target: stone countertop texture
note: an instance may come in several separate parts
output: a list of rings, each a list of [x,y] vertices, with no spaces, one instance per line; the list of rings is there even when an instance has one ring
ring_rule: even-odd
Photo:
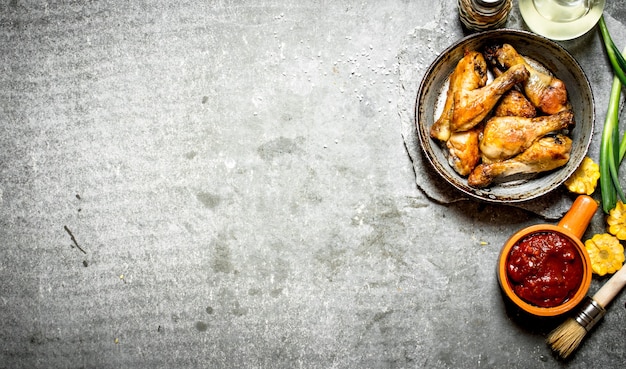
[[[619,294],[602,321],[568,362],[557,361],[543,340],[558,321],[530,321],[505,307],[494,273],[501,244],[518,229],[541,222],[554,222],[561,214],[552,206],[529,209],[491,205],[458,198],[429,181],[411,135],[415,95],[424,71],[439,52],[463,36],[455,1],[299,1],[287,0],[203,1],[82,1],[49,2],[5,0],[0,9],[0,368],[618,368],[626,361],[626,293]],[[590,155],[595,159],[612,77],[596,31],[563,44],[581,63],[593,85],[598,119]],[[621,1],[608,1],[605,16],[620,49],[626,46],[626,9]],[[604,216],[597,213],[585,237],[604,231]],[[515,0],[508,27],[524,29]],[[605,280],[595,277],[591,289],[596,291]],[[556,203],[572,200],[563,192]]]

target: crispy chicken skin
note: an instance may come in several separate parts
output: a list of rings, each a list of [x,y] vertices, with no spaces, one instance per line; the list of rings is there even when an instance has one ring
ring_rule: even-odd
[[[570,155],[572,140],[566,136],[560,134],[553,136],[546,136],[533,143],[527,150],[512,158],[504,161],[487,164],[480,164],[474,169],[468,178],[468,184],[473,187],[482,188],[489,186],[495,179],[502,180],[514,175],[538,173],[553,170],[566,164],[569,159]]]
[[[474,128],[463,132],[455,132],[450,135],[450,137],[446,143],[448,150],[448,162],[457,173],[463,176],[468,176],[480,161],[481,157],[479,149],[479,137],[483,128],[475,127]]]
[[[524,65],[517,65],[509,69],[493,80],[490,84],[478,89],[470,90],[460,89],[455,93],[454,110],[451,125],[452,132],[465,131],[471,129],[482,121],[496,105],[503,94],[510,90],[515,85],[524,81],[529,77],[529,73]]]
[[[505,160],[518,154],[530,147],[536,140],[549,133],[564,129],[574,124],[574,116],[572,110],[568,110],[553,115],[543,116],[532,118],[516,117],[512,116],[506,117],[494,117],[488,120],[485,126],[480,144],[480,148],[483,162],[488,163]]]
[[[488,78],[487,71],[487,65],[482,53],[474,51],[466,51],[463,57],[457,64],[450,77],[449,81],[449,85],[443,110],[441,115],[433,125],[430,134],[434,138],[444,142],[449,139],[451,133],[451,122],[453,118],[455,96],[458,90],[463,89],[471,91],[485,86]]]
[[[485,48],[485,57],[496,70],[504,71],[516,65],[525,65],[530,73],[529,77],[523,84],[524,92],[531,102],[539,109],[546,114],[554,114],[570,108],[565,85],[562,81],[550,75],[536,69],[529,65],[527,61],[509,44],[502,44],[489,46]]]
[[[452,88],[448,88],[445,102],[443,110],[440,116],[431,127],[430,132],[431,137],[443,142],[447,141],[451,135],[450,124],[452,117],[453,112],[454,92]],[[456,75],[453,71],[450,81],[452,82]]]
[[[519,90],[512,89],[505,94],[501,99],[494,111],[494,116],[517,116],[521,117],[532,118],[537,115],[536,109],[528,99]]]
[[[448,140],[453,132],[466,131],[471,129],[482,121],[490,112],[497,103],[501,96],[517,84],[522,82],[528,78],[529,74],[524,66],[510,68],[488,85],[486,85],[488,77],[487,72],[487,64],[482,53],[474,51],[467,51],[464,56],[458,63],[451,75],[445,103],[442,114],[433,125],[430,132],[431,137],[444,142]]]

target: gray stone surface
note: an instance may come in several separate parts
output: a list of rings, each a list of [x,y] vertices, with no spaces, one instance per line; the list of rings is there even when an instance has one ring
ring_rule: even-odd
[[[495,277],[495,264],[501,245],[514,231],[531,224],[554,221],[555,213],[459,201],[451,194],[433,195],[434,184],[424,181],[409,126],[420,75],[439,52],[462,35],[454,1],[226,1],[74,1],[57,3],[13,0],[0,3],[0,267],[0,368],[422,368],[616,368],[625,362],[625,295],[620,293],[603,321],[567,365],[555,359],[544,342],[545,333],[558,322],[529,322],[505,308]],[[595,33],[565,44],[580,60],[594,84],[600,133],[611,77]],[[607,21],[623,45],[626,17],[622,0],[607,4]],[[603,215],[597,214],[586,236],[603,231]],[[524,28],[515,7],[509,26]],[[596,290],[604,280],[595,278],[591,290]],[[597,137],[589,155],[597,157]]]

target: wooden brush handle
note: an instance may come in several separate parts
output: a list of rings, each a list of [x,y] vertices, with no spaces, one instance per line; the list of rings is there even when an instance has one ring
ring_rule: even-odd
[[[599,303],[602,307],[606,307],[612,300],[621,290],[626,284],[626,264],[608,280],[597,292],[593,297],[594,300]]]

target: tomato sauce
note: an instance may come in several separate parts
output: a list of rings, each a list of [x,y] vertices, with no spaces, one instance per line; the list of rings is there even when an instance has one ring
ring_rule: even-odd
[[[557,306],[565,302],[573,296],[580,285],[583,277],[583,263],[574,243],[568,238],[556,232],[545,231],[533,233],[524,237],[513,246],[507,260],[507,271],[511,286],[516,295],[525,301],[539,307],[552,307]]]

